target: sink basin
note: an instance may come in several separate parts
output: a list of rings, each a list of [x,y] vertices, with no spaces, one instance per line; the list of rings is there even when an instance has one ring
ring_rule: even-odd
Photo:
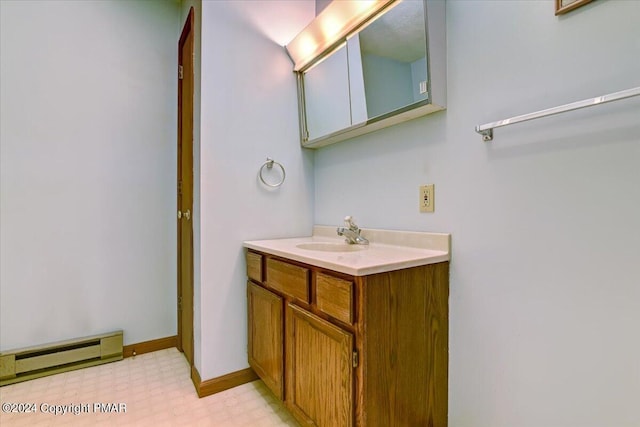
[[[300,249],[317,251],[332,252],[350,252],[359,251],[364,249],[367,247],[364,245],[360,245],[343,243],[321,242],[312,242],[308,243],[302,243],[295,246]]]

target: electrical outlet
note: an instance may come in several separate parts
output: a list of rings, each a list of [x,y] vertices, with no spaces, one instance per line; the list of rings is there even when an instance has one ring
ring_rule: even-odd
[[[434,212],[434,184],[424,185],[420,186],[420,193],[419,206],[420,212]]]

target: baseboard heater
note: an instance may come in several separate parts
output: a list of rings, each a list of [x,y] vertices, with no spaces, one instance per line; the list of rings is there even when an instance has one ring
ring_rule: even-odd
[[[123,359],[123,330],[109,333],[21,349],[8,351],[0,353],[0,386],[91,366],[117,361]]]

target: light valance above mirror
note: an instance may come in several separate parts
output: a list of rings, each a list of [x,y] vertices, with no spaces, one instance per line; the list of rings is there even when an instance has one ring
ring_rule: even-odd
[[[302,146],[315,148],[334,143],[444,109],[446,104],[446,43],[445,0],[333,0],[286,48],[293,62],[298,84],[298,97],[301,139]]]
[[[300,33],[285,47],[294,64],[294,71],[299,71],[327,52],[337,43],[343,41],[347,36],[355,31],[387,6],[394,0],[344,0],[340,1],[333,1]]]

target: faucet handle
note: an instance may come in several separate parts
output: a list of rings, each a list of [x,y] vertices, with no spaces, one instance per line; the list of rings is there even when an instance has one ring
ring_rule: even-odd
[[[344,219],[345,226],[346,226],[353,231],[355,231],[359,230],[359,228],[355,223],[353,220],[352,216],[346,216]]]

